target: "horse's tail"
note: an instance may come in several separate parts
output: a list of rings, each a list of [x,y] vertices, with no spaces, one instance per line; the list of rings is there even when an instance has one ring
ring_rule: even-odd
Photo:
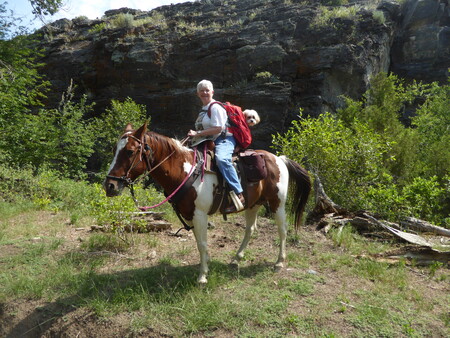
[[[289,172],[289,189],[292,196],[292,212],[295,217],[294,226],[296,233],[300,225],[303,213],[311,190],[311,181],[307,170],[302,167],[297,163],[282,155],[282,159],[286,165]]]

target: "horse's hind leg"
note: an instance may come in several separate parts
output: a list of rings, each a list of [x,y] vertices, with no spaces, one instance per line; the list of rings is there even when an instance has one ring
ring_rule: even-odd
[[[244,254],[244,250],[245,250],[250,240],[251,236],[256,228],[257,217],[257,213],[259,208],[259,206],[255,206],[255,207],[251,209],[247,209],[245,212],[246,224],[245,234],[243,240],[237,253],[234,259],[232,260],[231,265],[236,266],[238,265],[239,261],[243,258]]]
[[[207,215],[202,212],[196,211],[194,216],[193,223],[193,230],[195,237],[200,256],[200,272],[197,281],[200,284],[207,284],[208,265],[209,257],[207,245]]]
[[[277,261],[275,265],[275,270],[277,271],[283,268],[285,264],[286,256],[286,249],[287,227],[285,210],[284,206],[280,206],[275,214],[275,221],[277,225],[280,242],[279,254]]]

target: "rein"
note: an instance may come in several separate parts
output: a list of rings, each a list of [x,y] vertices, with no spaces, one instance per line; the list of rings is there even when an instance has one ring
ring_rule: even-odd
[[[142,141],[132,135],[126,135],[132,138],[139,143],[139,161],[135,164],[138,154],[136,153],[131,165],[125,176],[120,177],[109,175],[106,177],[120,181],[124,181],[130,190],[130,193],[137,208],[142,211],[146,211],[160,206],[170,200],[181,189],[191,176],[196,167],[197,155],[197,147],[194,148],[194,157],[192,166],[190,171],[177,188],[168,196],[162,201],[154,205],[140,207],[134,192],[134,185],[152,172],[172,156],[176,150],[173,151],[155,166],[151,167],[149,156],[142,149],[153,151],[145,141],[145,135],[144,138],[144,147],[142,147]],[[146,173],[133,181],[128,176],[132,169],[133,169],[141,162],[143,157],[144,157],[146,164]],[[178,217],[186,230],[191,230],[191,228],[184,220],[181,216],[175,204],[171,204]],[[189,137],[185,137],[181,142],[181,146],[185,144]]]
[[[138,207],[141,211],[145,211],[150,209],[155,208],[163,204],[171,199],[181,188],[186,182],[192,174],[195,168],[197,154],[196,147],[194,149],[194,157],[193,164],[189,173],[183,180],[179,186],[164,200],[161,202],[155,205],[151,206]]]

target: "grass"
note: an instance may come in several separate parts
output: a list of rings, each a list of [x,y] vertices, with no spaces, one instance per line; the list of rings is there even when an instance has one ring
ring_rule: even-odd
[[[156,264],[148,267],[128,268],[126,258],[122,263],[116,254],[94,254],[100,251],[119,252],[131,257],[135,248],[123,246],[124,242],[110,234],[91,234],[77,246],[52,236],[37,242],[29,241],[18,233],[3,241],[15,246],[15,251],[1,257],[0,298],[3,303],[18,298],[45,299],[58,303],[69,303],[72,307],[88,309],[101,318],[113,320],[117,315],[128,313],[130,317],[130,330],[137,334],[146,328],[168,335],[214,334],[218,329],[226,335],[261,336],[305,335],[312,336],[341,336],[343,332],[328,321],[339,313],[347,313],[342,323],[351,327],[352,335],[374,335],[393,336],[400,332],[407,337],[431,334],[427,321],[430,304],[423,290],[416,290],[413,295],[407,291],[412,289],[405,264],[389,265],[365,259],[351,259],[350,249],[339,254],[327,252],[318,245],[319,257],[309,256],[306,248],[299,250],[290,247],[290,272],[275,274],[269,265],[260,259],[265,255],[254,248],[250,262],[237,271],[231,270],[223,261],[212,260],[208,287],[198,288],[195,281],[197,265],[183,265],[179,258],[191,254],[185,242],[161,257]],[[342,274],[348,284],[340,285],[332,292],[324,296],[323,290],[331,280],[329,274]],[[441,309],[441,321],[445,321],[445,300],[434,299],[435,306]],[[151,240],[157,251],[162,251],[163,242]],[[308,272],[307,267],[314,266],[318,274]],[[72,249],[60,250],[70,244]],[[148,244],[145,239],[136,244]]]
[[[111,323],[112,331],[117,322],[131,335],[210,336],[276,337],[281,336],[416,336],[445,335],[449,328],[447,282],[449,269],[441,264],[435,264],[424,270],[407,266],[404,262],[389,264],[370,259],[371,255],[385,251],[390,244],[370,241],[357,233],[348,226],[332,231],[328,238],[318,236],[315,231],[302,229],[295,238],[289,232],[287,268],[276,274],[272,267],[277,255],[276,227],[271,219],[260,222],[239,269],[233,270],[227,265],[243,237],[242,217],[233,215],[224,223],[220,217],[214,217],[215,228],[210,231],[209,246],[211,258],[208,285],[202,288],[197,287],[198,257],[193,234],[184,232],[181,239],[161,233],[127,234],[116,232],[87,232],[93,221],[89,209],[105,217],[97,217],[95,222],[112,220],[113,211],[130,207],[128,195],[115,199],[102,199],[98,186],[75,188],[66,183],[54,187],[45,185],[49,202],[44,205],[24,201],[0,203],[0,301],[6,309],[26,300],[31,313],[53,325],[58,325],[58,319],[69,320],[71,313],[76,313],[75,318],[87,313],[92,314],[89,327],[105,327],[96,322]],[[151,202],[161,196],[151,189],[152,197],[138,190],[139,200]],[[74,197],[84,206],[77,212]],[[79,216],[75,224],[70,222],[75,212]],[[54,195],[60,188],[64,196],[58,197]],[[94,202],[88,203],[89,198],[84,196],[95,196]],[[50,312],[51,318],[43,317]]]
[[[319,6],[319,10],[317,14],[313,20],[310,25],[311,28],[315,28],[326,27],[332,25],[332,21],[337,18],[346,19],[354,19],[357,17],[357,13],[360,8],[358,6],[340,7],[331,7],[331,8],[324,6]]]

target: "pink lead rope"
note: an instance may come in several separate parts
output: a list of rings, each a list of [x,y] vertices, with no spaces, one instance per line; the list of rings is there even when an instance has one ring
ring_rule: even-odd
[[[139,210],[144,211],[146,211],[150,209],[158,207],[165,203],[176,194],[183,185],[184,185],[191,175],[195,168],[196,164],[197,151],[197,147],[194,147],[194,157],[193,164],[189,173],[182,182],[166,199],[159,203],[155,205],[151,206],[147,206],[139,207]]]

